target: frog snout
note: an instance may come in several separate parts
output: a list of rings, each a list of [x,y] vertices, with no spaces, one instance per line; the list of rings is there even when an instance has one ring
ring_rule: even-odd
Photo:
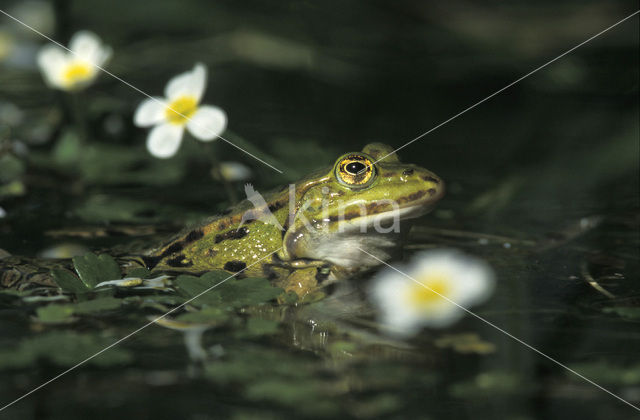
[[[445,189],[445,185],[444,181],[432,172],[422,168],[411,168],[404,171],[403,173],[406,177],[422,184],[425,191],[427,191],[432,200],[439,200],[444,195]]]

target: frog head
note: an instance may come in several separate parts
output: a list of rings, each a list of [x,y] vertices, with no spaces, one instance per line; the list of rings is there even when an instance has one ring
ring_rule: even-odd
[[[444,182],[433,173],[417,165],[402,163],[391,147],[380,143],[371,143],[360,152],[347,153],[338,158],[330,171],[316,177],[316,182],[308,183],[298,197],[298,204],[284,235],[282,257],[287,260],[307,258],[317,260],[324,260],[348,270],[361,269],[380,264],[377,260],[361,251],[366,251],[383,260],[389,258],[391,249],[396,245],[403,221],[426,214],[444,194]]]

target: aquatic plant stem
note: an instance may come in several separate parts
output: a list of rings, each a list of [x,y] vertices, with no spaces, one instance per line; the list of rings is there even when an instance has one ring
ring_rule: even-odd
[[[211,172],[212,176],[217,179],[222,183],[225,190],[226,195],[229,200],[231,205],[238,203],[238,198],[233,186],[225,176],[224,178],[221,168],[220,161],[219,161],[211,143],[203,143],[203,147],[204,153],[208,161],[212,164]]]
[[[71,120],[75,124],[79,139],[81,144],[86,144],[88,140],[88,128],[86,118],[86,112],[84,106],[84,101],[81,92],[72,92],[70,95],[71,101],[71,105],[70,109],[71,115]]]

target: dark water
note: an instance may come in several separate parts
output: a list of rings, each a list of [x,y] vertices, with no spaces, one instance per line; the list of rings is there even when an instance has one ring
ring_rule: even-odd
[[[210,177],[211,159],[240,161],[251,167],[258,190],[290,182],[318,167],[331,165],[337,156],[376,140],[398,147],[633,12],[636,5],[623,2],[548,2],[477,5],[458,1],[436,5],[409,1],[396,3],[224,2],[52,2],[57,24],[53,36],[64,43],[77,29],[93,29],[115,50],[108,69],[151,95],[160,94],[168,78],[203,61],[210,70],[205,102],[223,107],[229,116],[228,138],[285,172],[281,175],[221,141],[212,144],[212,155],[204,155],[201,143],[186,138],[176,158],[158,162],[143,149],[147,131],[133,127],[130,117],[143,96],[107,75],[75,98],[45,88],[37,69],[0,62],[0,99],[22,109],[22,121],[1,123],[0,205],[8,214],[0,220],[0,248],[13,254],[32,256],[61,243],[117,252],[146,245],[192,221],[220,211],[229,204],[224,187]],[[640,405],[640,227],[638,101],[638,20],[636,16],[398,152],[402,160],[430,168],[447,182],[448,192],[435,211],[416,222],[404,247],[404,261],[423,248],[454,247],[487,260],[495,270],[499,284],[493,297],[475,311],[483,318],[634,405]],[[182,333],[153,325],[1,412],[2,418],[280,418],[285,417],[406,418],[634,418],[637,410],[473,316],[445,330],[426,330],[406,344],[380,336],[353,293],[297,307],[259,306],[203,333],[206,361],[192,362],[185,348]],[[175,304],[166,293],[119,294],[117,307],[76,316],[73,322],[46,322],[37,310],[47,304],[2,292],[0,296],[0,406],[8,403],[136,329]],[[352,282],[354,288],[366,288],[369,274]],[[28,146],[28,153],[10,145],[15,139]],[[232,186],[240,197],[242,183]]]

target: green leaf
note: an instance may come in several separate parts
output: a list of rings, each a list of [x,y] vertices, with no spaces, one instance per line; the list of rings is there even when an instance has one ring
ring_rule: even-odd
[[[146,268],[142,267],[138,267],[130,270],[126,272],[126,277],[137,277],[143,279],[149,278],[150,274],[150,270]]]
[[[119,279],[121,278],[120,268],[116,261],[111,256],[104,254],[97,256],[94,254],[90,253],[83,256],[78,256],[73,258],[73,261],[75,269],[83,283],[90,289],[94,288],[96,284],[105,281]]]
[[[8,154],[4,154],[0,156],[0,183],[5,183],[13,180],[22,175],[25,169],[23,162],[15,156]]]
[[[85,292],[89,290],[87,286],[77,277],[69,271],[65,269],[53,269],[51,272],[53,278],[56,284],[64,291],[71,292],[76,294]]]
[[[248,318],[246,326],[246,333],[251,336],[257,336],[273,334],[277,332],[279,327],[279,322],[272,320],[265,319],[259,318]]]
[[[47,323],[55,323],[68,321],[72,316],[74,311],[72,305],[58,305],[52,304],[46,306],[37,308],[36,313],[39,321]]]
[[[181,315],[176,318],[178,321],[192,323],[217,324],[226,322],[230,317],[231,315],[229,311],[219,307],[215,307],[211,306],[196,312],[191,312]]]
[[[80,138],[75,130],[67,129],[62,134],[56,143],[53,150],[53,158],[56,163],[62,166],[66,166],[77,163],[81,155],[82,144]]]
[[[83,314],[87,314],[102,311],[116,309],[120,307],[123,302],[119,299],[111,297],[105,297],[92,300],[83,301],[76,304],[72,307],[74,313]]]
[[[174,282],[179,291],[188,298],[192,298],[209,289],[206,293],[194,300],[191,304],[198,305],[223,306],[237,308],[264,303],[274,299],[284,293],[282,289],[272,286],[266,278],[247,278],[241,279],[231,278],[229,272],[218,270],[207,273],[200,277],[185,275],[179,276]]]
[[[220,286],[219,291],[220,295],[225,303],[237,307],[261,304],[272,300],[284,293],[283,289],[272,286],[270,282],[265,278],[253,277],[241,279],[231,279]]]
[[[173,283],[183,295],[188,298],[192,298],[212,287],[215,287],[190,303],[197,306],[203,305],[218,306],[223,303],[220,295],[216,289],[220,287],[219,284],[229,277],[229,273],[222,271],[212,271],[200,277],[185,275],[178,276]]]

